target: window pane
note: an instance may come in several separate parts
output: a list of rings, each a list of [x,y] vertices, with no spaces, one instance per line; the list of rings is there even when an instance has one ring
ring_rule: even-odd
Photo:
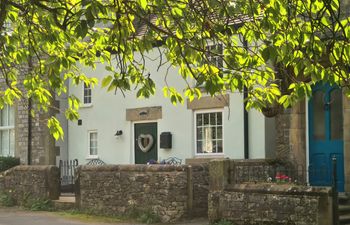
[[[314,137],[313,138],[317,140],[321,140],[325,139],[325,120],[324,101],[324,93],[321,91],[316,91],[313,96],[313,108],[314,112],[313,119],[313,133]]]
[[[8,117],[8,113],[7,109],[8,111],[8,106],[6,105],[4,105],[3,109],[1,111],[1,126],[8,126],[7,115]]]
[[[202,140],[204,138],[203,135],[203,129],[201,128],[197,128],[197,140]]]
[[[207,113],[203,114],[204,120],[203,124],[205,125],[209,125],[209,115],[210,114]]]
[[[202,141],[197,141],[197,153],[202,153],[203,152],[202,147]]]
[[[202,126],[203,120],[203,114],[197,114],[196,117],[196,125],[198,126]]]
[[[9,124],[10,126],[14,126],[15,122],[13,121],[15,121],[14,114],[15,116],[14,107],[9,107]]]
[[[1,141],[2,139],[1,146],[3,155],[8,156],[9,154],[9,132],[8,130],[5,130],[1,131]]]
[[[211,134],[212,134],[211,138],[214,139],[216,139],[217,138],[216,127],[212,127],[211,130]]]
[[[216,141],[212,141],[212,147],[213,145],[212,152],[215,153],[217,152],[217,146]]]
[[[94,148],[90,148],[90,155],[97,155],[97,150]]]
[[[218,139],[222,139],[223,138],[222,135],[222,126],[218,126],[217,129],[217,137]]]
[[[90,155],[97,155],[97,133],[95,132],[91,132],[90,135],[90,144],[89,148],[91,149],[89,149]]]
[[[216,125],[216,113],[210,113],[210,125]]]
[[[223,143],[220,139],[220,141],[217,141],[217,151],[218,153],[222,153],[223,151]]]
[[[212,132],[211,128],[207,127],[205,127],[203,128],[204,132],[204,136],[203,139],[207,139],[205,140],[211,139],[212,135]]]
[[[9,140],[10,147],[10,151],[9,155],[12,156],[14,156],[15,148],[15,133],[14,129],[11,129],[10,132],[10,137],[9,135],[10,142]]]
[[[342,93],[341,89],[336,89],[331,92],[330,97],[330,113],[331,119],[330,117],[331,135],[331,139],[333,140],[342,139],[343,137],[343,117],[342,108],[343,110],[342,103]]]
[[[217,115],[217,125],[222,125],[222,112],[218,112]]]

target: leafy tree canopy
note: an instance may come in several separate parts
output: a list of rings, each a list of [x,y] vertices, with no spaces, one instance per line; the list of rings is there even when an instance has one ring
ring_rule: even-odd
[[[143,56],[156,47],[162,56],[160,67],[166,61],[179,68],[179,79],[194,79],[212,95],[228,91],[247,92],[247,108],[253,107],[259,109],[280,105],[287,107],[303,97],[312,95],[311,85],[321,81],[345,87],[349,87],[350,37],[350,20],[341,10],[347,7],[345,3],[337,0],[145,0],[0,0],[0,72],[7,87],[0,92],[0,106],[13,103],[16,99],[29,98],[38,106],[37,110],[48,110],[54,92],[59,95],[67,90],[66,81],[71,80],[75,85],[83,82],[92,86],[97,83],[97,79],[88,77],[79,70],[78,64],[94,68],[96,61],[104,62],[111,73],[100,82],[109,90],[127,91],[137,86],[137,96],[149,97],[155,90],[155,85],[144,66],[143,62],[134,58],[136,51]],[[169,86],[163,87],[164,94],[174,103],[183,102],[184,98],[194,99],[201,96],[201,89],[189,83],[182,91]],[[79,100],[74,96],[69,96],[69,108],[66,112],[67,118],[72,120],[78,118]],[[56,119],[52,118],[47,122],[52,132],[57,139],[62,132]],[[221,58],[224,63],[222,69],[212,64],[209,56]],[[225,51],[219,52],[206,47],[213,43],[221,43]],[[118,63],[110,63],[114,59]]]

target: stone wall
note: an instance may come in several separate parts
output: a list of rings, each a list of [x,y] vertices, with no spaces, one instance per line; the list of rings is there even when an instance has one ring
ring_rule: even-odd
[[[268,225],[277,224],[314,225],[321,225],[332,224],[332,204],[331,189],[327,187],[319,188],[297,185],[292,183],[284,184],[280,184],[258,180],[255,182],[236,181],[235,177],[244,176],[244,174],[235,174],[239,172],[232,167],[235,163],[243,165],[250,162],[237,162],[233,160],[226,159],[214,160],[209,163],[209,181],[210,187],[208,203],[208,218],[213,223],[219,220],[224,219],[232,221],[237,225],[256,224],[264,224]],[[256,172],[257,178],[259,175],[263,176],[264,170]]]
[[[193,165],[191,166],[193,171],[192,175],[193,179],[192,181],[193,183],[193,216],[203,217],[203,215],[206,215],[208,210],[208,204],[209,182],[209,171],[208,164],[200,165]]]
[[[35,104],[32,105],[32,109],[37,110],[31,120],[31,138],[28,138],[29,134],[28,118],[30,114],[28,108],[29,104],[29,100],[25,98],[15,101],[15,104],[11,107],[14,107],[15,115],[15,157],[20,158],[21,164],[46,165],[55,165],[55,143],[54,139],[50,134],[47,125],[47,119],[58,112],[51,109],[46,112],[40,111],[39,113]],[[18,88],[22,91],[24,96],[26,92],[23,83],[24,75],[28,73],[28,69],[24,67],[20,69],[21,73],[18,78]],[[6,90],[7,86],[4,78],[0,78],[0,90]],[[29,139],[31,142],[31,162],[28,162],[28,143]]]
[[[298,166],[305,168],[306,166],[306,123],[305,104],[305,100],[299,102],[291,108],[285,110],[280,114],[276,115],[276,135],[277,133],[276,142],[276,157],[279,159],[291,162]]]
[[[318,188],[302,186],[296,186],[273,184],[238,184],[227,188],[222,191],[214,191],[209,193],[209,220],[212,222],[222,219],[229,220],[238,225],[257,224],[262,224],[271,225],[275,224],[312,225],[327,225],[332,224],[332,201],[330,188]]]
[[[106,165],[102,166],[79,166],[76,175],[76,181],[77,189],[76,198],[78,206],[83,210],[93,210],[97,213],[122,215],[129,212],[135,211],[151,211],[160,216],[162,222],[169,222],[176,221],[188,216],[205,215],[207,211],[208,181],[207,175],[209,169],[205,166],[195,165],[191,166],[185,165],[178,166],[168,165]]]
[[[5,192],[9,194],[19,203],[25,199],[28,198],[53,199],[52,200],[59,198],[60,190],[60,184],[59,169],[54,166],[22,166],[24,165],[14,167],[0,174],[0,191]]]

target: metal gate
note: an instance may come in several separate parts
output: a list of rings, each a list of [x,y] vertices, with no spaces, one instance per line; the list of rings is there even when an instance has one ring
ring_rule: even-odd
[[[62,193],[74,193],[74,175],[75,169],[78,165],[78,160],[76,159],[72,160],[64,160],[66,161],[60,160],[59,165],[60,172],[61,192]]]

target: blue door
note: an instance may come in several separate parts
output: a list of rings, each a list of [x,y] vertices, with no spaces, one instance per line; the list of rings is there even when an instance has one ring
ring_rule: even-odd
[[[313,95],[309,102],[309,180],[311,185],[318,186],[332,186],[332,159],[334,156],[337,160],[337,185],[340,192],[344,191],[344,170],[343,147],[343,132],[342,93],[341,89],[335,86],[317,84],[313,89]]]

